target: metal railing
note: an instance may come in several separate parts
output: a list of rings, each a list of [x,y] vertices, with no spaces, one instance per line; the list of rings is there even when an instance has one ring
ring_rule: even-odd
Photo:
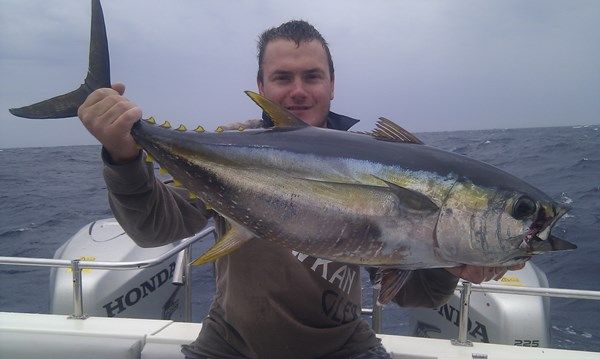
[[[468,315],[471,292],[489,292],[511,294],[563,298],[569,298],[593,300],[600,300],[600,291],[581,290],[534,287],[519,287],[498,285],[486,284],[475,285],[469,282],[463,282],[458,284],[457,288],[461,293],[460,301],[461,307],[459,318],[459,326],[458,339],[452,341],[453,345],[470,346],[473,344],[467,339],[468,325]]]
[[[502,285],[484,284],[473,284],[469,282],[459,282],[456,288],[460,293],[460,305],[458,335],[457,339],[452,340],[453,345],[470,346],[473,344],[467,339],[468,331],[468,315],[470,303],[470,296],[472,292],[502,293],[509,294],[537,296],[561,298],[565,298],[595,300],[600,300],[600,291],[580,290],[551,288],[537,287],[519,287]],[[361,314],[371,316],[372,320],[372,327],[376,333],[381,333],[381,306],[375,305],[371,308],[362,308]],[[373,289],[373,303],[377,303],[379,290]]]
[[[73,313],[69,318],[84,319],[87,317],[83,311],[82,280],[81,273],[83,269],[118,270],[129,270],[146,268],[156,266],[177,254],[177,258],[172,283],[185,285],[185,295],[184,320],[191,321],[191,288],[190,271],[191,255],[190,246],[199,240],[215,232],[214,226],[208,226],[196,235],[182,240],[172,248],[155,258],[132,262],[108,262],[86,261],[78,259],[70,260],[0,256],[0,265],[9,265],[43,267],[60,267],[71,268],[73,273]],[[468,315],[471,292],[487,292],[550,297],[569,298],[595,300],[600,300],[600,291],[506,286],[501,285],[481,284],[477,285],[467,282],[460,282],[455,289],[461,292],[460,302],[461,306],[459,317],[459,329],[458,338],[451,342],[456,345],[471,346],[471,342],[467,340]],[[381,333],[381,307],[375,304],[372,308],[362,308],[362,314],[372,316],[372,328],[377,333]],[[377,303],[378,289],[373,289],[373,303]]]
[[[467,282],[459,282],[455,289],[460,292],[460,305],[458,329],[458,338],[451,341],[453,345],[471,346],[472,344],[467,338],[468,331],[469,309],[472,292],[505,293],[503,294],[531,295],[542,297],[567,298],[595,300],[600,300],[600,291],[568,289],[550,288],[514,287],[498,284],[474,284]],[[373,330],[377,333],[381,333],[381,306],[374,304],[372,308],[362,308],[361,314],[371,316]],[[377,298],[379,294],[379,290],[373,289],[373,303],[377,303]]]
[[[190,258],[191,257],[190,246],[197,241],[215,232],[214,226],[207,226],[199,233],[191,237],[182,240],[172,248],[155,258],[147,259],[139,261],[127,262],[117,262],[85,261],[78,259],[70,260],[38,258],[16,257],[6,257],[0,256],[0,265],[9,265],[43,267],[58,267],[71,268],[73,276],[73,313],[69,318],[78,319],[84,319],[87,317],[83,311],[82,281],[81,270],[86,269],[115,270],[131,270],[152,267],[158,265],[177,254],[176,266],[173,277],[176,284],[185,284],[185,298],[184,321],[191,321],[191,282],[189,274]]]

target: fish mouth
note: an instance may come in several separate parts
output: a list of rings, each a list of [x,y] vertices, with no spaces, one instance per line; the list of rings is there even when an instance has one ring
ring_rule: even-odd
[[[532,255],[550,251],[560,251],[577,249],[576,245],[555,236],[550,233],[556,222],[570,210],[570,207],[562,205],[551,205],[544,206],[539,210],[535,219],[530,226],[520,247],[526,251],[528,255]]]
[[[578,247],[572,243],[549,234],[548,240],[543,240],[537,237],[531,240],[526,245],[526,249],[528,257],[529,256],[546,252],[557,251],[575,250]]]

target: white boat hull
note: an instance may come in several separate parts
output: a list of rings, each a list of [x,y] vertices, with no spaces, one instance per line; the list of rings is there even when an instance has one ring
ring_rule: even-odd
[[[93,317],[84,320],[70,319],[64,315],[13,313],[0,312],[0,358],[61,358],[65,359],[106,358],[127,358],[158,359],[183,358],[180,349],[181,344],[189,343],[195,339],[201,328],[201,324],[177,322],[166,320]],[[507,359],[523,358],[532,359],[562,359],[567,358],[600,359],[600,353],[555,349],[522,347],[496,344],[475,343],[471,346],[463,346],[453,345],[450,340],[388,335],[379,335],[386,349],[391,353],[393,358],[430,359],[474,358]]]

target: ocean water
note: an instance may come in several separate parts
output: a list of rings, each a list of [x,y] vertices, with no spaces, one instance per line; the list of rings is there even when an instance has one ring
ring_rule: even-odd
[[[532,260],[547,274],[551,287],[593,290],[600,290],[600,282],[597,278],[600,271],[600,125],[589,126],[424,133],[417,135],[427,144],[484,161],[518,176],[544,191],[557,201],[570,205],[572,209],[556,226],[553,233],[577,244],[579,248],[573,252],[538,256]],[[100,146],[76,146],[46,148],[0,149],[0,256],[11,256],[51,258],[58,247],[84,225],[97,219],[111,217],[106,197],[106,188],[101,176]],[[595,301],[551,299],[552,347],[600,351],[600,303]],[[44,313],[48,312],[48,269],[10,266],[0,266],[0,310],[7,311]],[[194,287],[193,304],[194,320],[200,321],[207,311],[214,291],[214,285],[209,265],[194,270]],[[389,305],[384,310],[383,328],[385,333],[406,334],[406,313],[396,306]]]

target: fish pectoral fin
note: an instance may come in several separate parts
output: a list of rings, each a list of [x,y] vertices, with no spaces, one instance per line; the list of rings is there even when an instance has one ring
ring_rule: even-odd
[[[421,140],[411,133],[387,118],[380,117],[376,125],[377,128],[372,131],[371,135],[377,139],[387,141],[400,142],[407,143],[420,144],[424,144]]]
[[[399,206],[403,207],[405,210],[423,212],[428,215],[438,212],[440,208],[428,196],[413,190],[405,188],[375,176],[373,177],[385,183],[385,186],[379,186],[371,184],[355,183],[349,183],[337,182],[319,179],[293,177],[294,179],[303,181],[312,184],[311,190],[316,191],[322,190],[331,192],[333,190],[342,193],[348,193],[359,189],[366,190],[386,191],[388,193],[392,193],[398,200]]]
[[[409,279],[413,271],[394,268],[380,268],[375,275],[375,286],[380,286],[380,289],[377,300],[377,305],[384,305],[389,303],[398,293]]]
[[[436,212],[440,210],[439,206],[432,201],[429,197],[423,194],[413,190],[402,187],[391,182],[385,180],[376,176],[372,176],[387,184],[389,188],[398,198],[404,207],[412,210],[430,212]]]
[[[297,117],[292,113],[283,107],[259,94],[251,91],[245,91],[246,94],[270,117],[276,127],[307,127],[308,125]]]
[[[232,225],[230,229],[224,234],[220,240],[216,242],[213,246],[200,256],[193,261],[192,265],[198,266],[210,262],[214,261],[219,258],[229,254],[240,248],[245,243],[252,239],[254,235],[239,225]]]

